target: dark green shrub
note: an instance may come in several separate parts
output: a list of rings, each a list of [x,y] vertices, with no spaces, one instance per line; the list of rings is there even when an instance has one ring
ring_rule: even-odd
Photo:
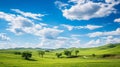
[[[62,55],[62,53],[56,53],[56,55],[59,59]]]
[[[65,50],[64,53],[67,57],[70,57],[72,52],[72,51]]]
[[[29,60],[32,56],[32,52],[26,51],[25,50],[22,54],[22,57],[27,60]]]
[[[93,54],[91,55],[94,57],[97,55]]]
[[[75,50],[75,55],[77,56],[79,52],[79,50]]]
[[[103,54],[102,57],[104,58],[108,57],[112,57],[116,55],[114,54]]]

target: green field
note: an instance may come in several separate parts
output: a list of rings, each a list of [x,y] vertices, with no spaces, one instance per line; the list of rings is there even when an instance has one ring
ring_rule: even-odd
[[[64,55],[63,54],[62,58],[57,58],[55,54],[55,53],[60,52],[62,52],[67,49],[61,49],[51,50],[50,52],[46,52],[43,58],[39,56],[37,51],[40,49],[24,49],[26,48],[20,49],[12,49],[0,50],[0,67],[120,67],[120,44],[114,44],[115,46],[112,45],[112,47],[109,43],[109,45],[101,46],[102,47],[90,48],[70,48],[66,50],[73,50],[73,51],[77,49],[78,51],[79,49],[79,57],[75,58],[68,58]],[[25,60],[20,56],[22,55],[16,55],[12,52],[19,51],[25,51],[27,50],[32,52],[32,56],[31,60]],[[102,57],[103,54],[115,54],[115,56],[103,58]],[[95,54],[96,56],[97,57],[93,57],[90,55]],[[76,53],[72,52],[72,56],[73,55]],[[86,58],[82,57],[85,56]]]

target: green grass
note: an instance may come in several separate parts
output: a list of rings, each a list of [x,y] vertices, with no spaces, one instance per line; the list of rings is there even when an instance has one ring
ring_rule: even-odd
[[[113,44],[109,44],[107,45],[93,48],[84,48],[86,49],[82,48],[78,50],[80,50],[80,54],[85,55],[98,54],[96,55],[107,54],[120,54],[120,49],[119,51],[120,47],[120,44],[114,44],[115,45],[115,46],[111,48],[111,47],[108,46],[112,45],[113,45]]]
[[[91,57],[87,56],[89,57],[87,58],[86,59],[82,57],[74,58],[66,58],[64,54],[63,57],[65,58],[56,58],[55,53],[58,52],[63,52],[63,48],[62,50],[55,50],[50,52],[46,52],[46,55],[45,53],[44,58],[39,57],[36,49],[22,49],[18,50],[12,49],[8,49],[10,50],[0,50],[0,67],[120,67],[120,59],[118,58],[103,58]],[[98,55],[107,54],[120,54],[120,44],[116,45],[114,46],[116,47],[109,47],[109,45],[101,46],[102,47],[90,48],[76,48],[79,49],[80,52],[79,55],[86,55],[90,55],[94,53],[94,54]],[[24,60],[22,57],[21,59],[21,55],[17,55],[13,54],[13,52],[18,51],[24,51],[27,50],[31,51],[33,55],[32,58],[34,60]],[[68,49],[69,50],[75,50],[75,47],[74,49],[72,48]],[[74,52],[73,53],[74,55]]]

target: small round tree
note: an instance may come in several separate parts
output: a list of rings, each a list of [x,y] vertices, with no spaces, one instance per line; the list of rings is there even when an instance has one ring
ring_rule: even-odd
[[[75,50],[75,55],[77,56],[79,52],[79,50]]]
[[[26,51],[25,50],[22,54],[22,56],[25,60],[29,60],[32,56],[32,52]]]
[[[70,57],[72,52],[72,51],[65,50],[64,53],[67,57]]]
[[[94,57],[97,55],[93,54],[91,55]]]
[[[56,53],[56,55],[59,59],[62,55],[62,53]]]
[[[43,59],[43,55],[45,54],[45,51],[38,51],[39,56],[40,56],[40,54]]]

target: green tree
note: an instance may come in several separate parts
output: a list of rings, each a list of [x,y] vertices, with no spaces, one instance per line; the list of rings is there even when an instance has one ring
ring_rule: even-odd
[[[59,59],[62,55],[62,53],[56,53],[56,55]]]
[[[79,52],[79,50],[75,50],[75,55],[77,56]]]
[[[70,57],[72,52],[72,51],[65,50],[64,53],[67,57]]]
[[[91,55],[94,57],[97,55],[93,54]]]
[[[22,57],[27,60],[29,60],[32,56],[32,52],[26,51],[25,50],[22,54]]]
[[[39,56],[40,56],[40,54],[43,59],[43,55],[45,54],[45,51],[38,51]]]

